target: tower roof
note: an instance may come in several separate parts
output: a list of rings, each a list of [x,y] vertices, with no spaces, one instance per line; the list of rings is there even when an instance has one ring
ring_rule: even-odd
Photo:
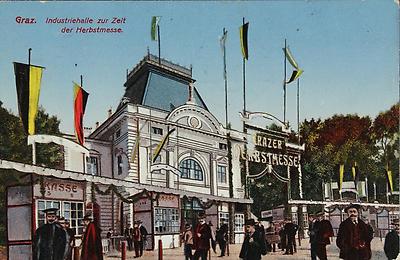
[[[171,111],[175,108],[184,104],[188,101],[190,93],[189,92],[189,84],[196,82],[192,77],[192,72],[191,68],[187,68],[163,59],[159,60],[155,55],[148,54],[138,63],[128,75],[127,80],[124,85],[125,87],[125,93],[121,101],[120,106],[127,102],[135,104],[139,104],[160,109],[166,111]],[[193,96],[195,104],[207,110],[207,108],[196,88],[193,88]]]

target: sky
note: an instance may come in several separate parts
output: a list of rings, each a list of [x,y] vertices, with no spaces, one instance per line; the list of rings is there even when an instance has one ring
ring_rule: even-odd
[[[6,108],[18,114],[14,72],[12,62],[28,62],[28,49],[32,48],[32,64],[46,67],[43,76],[39,103],[51,115],[56,115],[61,121],[60,128],[63,133],[73,134],[73,100],[72,81],[78,82],[83,74],[84,89],[90,93],[85,113],[84,127],[94,127],[96,122],[105,122],[109,108],[115,111],[123,94],[127,68],[131,71],[147,53],[147,48],[154,54],[158,54],[157,42],[150,41],[151,16],[160,16],[161,57],[187,67],[192,66],[195,85],[209,109],[222,124],[225,120],[224,102],[223,59],[219,41],[224,27],[229,32],[226,46],[229,110],[229,119],[235,129],[241,129],[239,113],[243,108],[242,85],[242,60],[238,30],[244,16],[249,25],[249,59],[246,63],[246,96],[247,110],[268,112],[283,120],[283,96],[284,58],[282,49],[286,40],[295,59],[304,72],[300,78],[300,120],[315,118],[325,119],[335,114],[356,114],[373,118],[399,101],[399,6],[392,0],[339,0],[325,1],[321,0],[287,1],[221,1],[157,2],[145,1],[117,2],[0,2],[0,30],[3,36],[0,42],[0,100]],[[287,118],[295,130],[297,128],[296,109],[296,83],[287,86]],[[86,18],[110,20],[108,24],[45,24],[46,18]],[[63,27],[74,28],[79,27],[120,27],[123,33],[61,33]],[[17,16],[36,19],[34,24],[20,24],[15,21]],[[125,18],[125,23],[117,24],[110,23],[114,17]],[[288,78],[292,69],[287,62]]]

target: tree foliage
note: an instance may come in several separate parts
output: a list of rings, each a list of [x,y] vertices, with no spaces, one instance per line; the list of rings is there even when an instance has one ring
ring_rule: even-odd
[[[32,161],[32,149],[27,144],[27,136],[24,132],[20,118],[14,115],[2,106],[2,102],[0,101],[0,125],[0,159],[20,162],[30,164]],[[0,169],[0,243],[4,244],[6,240],[6,225],[7,221],[5,217],[6,215],[6,187],[10,185],[16,185],[21,183],[21,178],[25,175],[12,170],[8,170]],[[62,166],[63,158],[59,146],[54,144],[37,144],[37,164],[52,167],[59,168]],[[50,116],[45,112],[43,108],[40,108],[36,119],[36,132],[42,134],[60,135],[59,127],[60,121],[54,116]]]
[[[322,200],[322,183],[332,181],[337,182],[339,177],[339,165],[344,164],[345,168],[344,181],[352,181],[351,168],[356,161],[359,168],[360,180],[368,177],[370,199],[372,199],[372,183],[376,181],[378,188],[378,199],[385,199],[384,194],[386,182],[385,170],[387,166],[394,174],[395,190],[398,190],[398,177],[399,170],[398,166],[399,152],[399,104],[396,104],[373,119],[367,116],[349,115],[335,115],[324,120],[314,119],[304,120],[300,127],[301,143],[305,143],[306,149],[302,157],[303,194],[305,199]],[[264,178],[251,185],[251,194],[253,198],[267,198],[261,201],[261,205],[253,205],[255,212],[275,207],[287,199],[282,187],[275,187],[279,181]],[[290,142],[297,143],[292,132],[289,139]],[[294,185],[297,190],[293,190],[292,195],[298,193],[298,187]],[[291,177],[297,178],[296,174],[292,172]]]

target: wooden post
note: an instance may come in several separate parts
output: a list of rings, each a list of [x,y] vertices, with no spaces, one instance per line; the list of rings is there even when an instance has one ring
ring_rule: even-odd
[[[162,241],[160,238],[158,241],[158,260],[163,260],[163,254]]]
[[[121,241],[121,260],[126,260],[126,241]]]
[[[80,259],[79,248],[80,247],[73,247],[73,258],[74,260],[78,260]]]

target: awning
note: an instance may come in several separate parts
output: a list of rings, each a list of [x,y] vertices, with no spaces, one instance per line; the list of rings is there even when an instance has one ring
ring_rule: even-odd
[[[130,181],[97,176],[72,171],[60,170],[27,164],[0,159],[0,169],[13,169],[20,172],[36,174],[38,175],[52,177],[63,179],[71,179],[77,181],[93,182],[97,184],[110,185],[126,188],[126,190],[135,190],[138,192],[145,190],[160,193],[178,195],[181,197],[185,196],[190,197],[195,197],[203,201],[215,200],[221,202],[227,202],[247,204],[253,204],[253,199],[235,198],[223,197],[195,192],[155,186],[146,184],[142,184]]]

